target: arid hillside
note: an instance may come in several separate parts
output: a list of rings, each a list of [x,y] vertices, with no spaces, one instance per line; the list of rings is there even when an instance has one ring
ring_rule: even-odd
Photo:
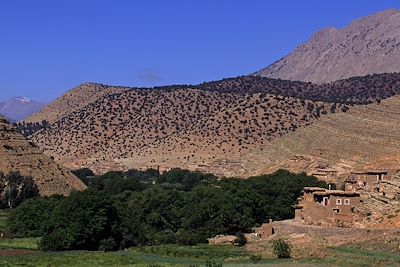
[[[335,111],[340,112],[345,105],[311,101],[267,94],[242,95],[233,93],[223,93],[204,91],[193,89],[155,89],[153,90],[130,90],[123,93],[109,94],[77,111],[73,112],[54,123],[47,129],[39,132],[33,136],[33,140],[47,153],[66,166],[73,168],[88,166],[100,171],[105,168],[121,167],[126,168],[132,167],[141,168],[160,166],[166,168],[179,166],[188,168],[190,164],[213,162],[217,159],[225,159],[235,155],[240,155],[287,133],[310,124],[321,116]]]
[[[243,160],[249,164],[247,169],[258,170],[250,174],[270,172],[279,168],[283,168],[295,171],[306,171],[310,173],[319,168],[332,168],[344,173],[355,169],[374,168],[398,169],[400,165],[400,97],[396,96],[385,100],[379,103],[352,107],[348,112],[344,113],[331,114],[323,117],[311,125],[273,141],[259,150],[245,156]]]
[[[400,74],[381,74],[372,76],[358,77],[321,85],[256,77],[242,77],[187,87],[182,86],[145,89],[118,90],[100,96],[83,107],[67,113],[33,136],[33,141],[58,162],[70,168],[89,167],[100,173],[111,169],[150,168],[168,169],[178,167],[211,172],[223,176],[245,176],[273,170],[280,167],[298,171],[303,170],[310,171],[323,165],[330,165],[346,169],[373,162],[384,155],[389,157],[400,151],[396,146],[382,146],[386,142],[395,142],[396,131],[390,127],[397,127],[396,107],[396,98],[389,98],[400,94]],[[376,147],[367,134],[379,135],[381,139]],[[383,150],[379,157],[367,152],[372,149]],[[391,118],[392,125],[385,127],[380,124]],[[337,131],[339,135],[327,134],[328,131]],[[349,164],[360,157],[358,164]],[[68,101],[75,101],[64,95]],[[331,130],[331,127],[344,127]],[[338,163],[344,161],[345,167]]]
[[[11,126],[4,118],[0,117],[0,171],[7,173],[11,171],[20,171],[21,174],[27,176],[31,176],[38,187],[40,194],[45,195],[58,194],[67,195],[72,191],[81,190],[87,187],[84,184],[68,170],[54,162],[49,156],[44,155],[41,151],[32,141],[28,141]]]
[[[356,76],[362,76],[370,74],[400,72],[400,10],[388,10],[383,12],[366,17],[353,22],[345,28],[341,29],[330,28],[319,31],[312,36],[309,41],[301,45],[291,53],[264,69],[254,74],[263,77],[279,78],[289,80],[311,82],[320,84],[348,78]]]
[[[113,87],[100,84],[92,83],[84,83],[77,87],[70,90],[66,93],[51,103],[39,112],[34,114],[28,118],[24,119],[24,122],[29,123],[42,123],[44,120],[50,123],[52,123],[72,112],[78,110],[82,108],[88,104],[95,101],[99,98],[107,94],[111,93],[115,93],[122,92],[128,88],[120,87]]]
[[[135,153],[119,161],[125,165],[139,168],[148,165],[148,161],[155,166],[170,167],[177,166],[182,168],[197,169],[226,176],[236,176],[244,174],[239,157],[288,133],[311,124],[322,116],[331,112],[331,104],[267,94],[254,94],[242,97],[219,110],[209,116],[201,118],[197,123],[183,131],[176,132],[162,139],[144,146]],[[232,164],[230,169],[222,169],[217,166],[226,163]],[[223,94],[226,96],[231,94]]]

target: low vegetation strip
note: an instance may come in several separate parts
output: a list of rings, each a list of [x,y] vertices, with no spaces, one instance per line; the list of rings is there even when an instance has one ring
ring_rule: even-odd
[[[38,248],[39,238],[2,238],[4,239],[0,239],[0,250],[37,250]]]
[[[48,266],[67,267],[74,266],[79,267],[118,266],[158,267],[165,266],[186,266],[200,267],[221,266],[301,266],[305,267],[322,266],[352,266],[356,267],[361,266],[398,266],[400,263],[400,257],[384,253],[376,253],[352,247],[331,248],[333,255],[323,259],[304,259],[300,260],[286,259],[256,259],[243,248],[231,247],[213,247],[205,245],[198,246],[159,246],[135,248],[123,251],[105,253],[101,252],[78,251],[68,252],[37,252],[33,254],[20,255],[16,254],[5,257],[0,257],[0,266],[14,267],[15,266]]]

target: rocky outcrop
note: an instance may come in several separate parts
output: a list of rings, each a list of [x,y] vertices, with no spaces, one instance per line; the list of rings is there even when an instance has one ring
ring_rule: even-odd
[[[309,41],[295,49],[292,53],[276,62],[264,69],[254,74],[258,76],[291,80],[319,83],[325,83],[356,76],[362,76],[370,74],[383,73],[400,72],[400,10],[388,10],[383,12],[355,21],[345,28],[341,29],[331,28],[319,31],[313,35]]]
[[[29,141],[15,130],[4,117],[0,117],[0,172],[7,173],[11,171],[18,171],[25,176],[31,176],[38,187],[40,194],[45,196],[55,194],[68,195],[73,191],[86,189],[86,187],[81,180],[74,176],[71,172],[57,164],[49,157],[43,154],[37,146],[33,142]]]
[[[363,201],[361,206],[358,211],[365,216],[361,222],[360,220],[360,225],[364,226],[375,227],[400,227],[400,177],[398,176],[391,180],[384,180],[377,183],[373,191],[362,191],[362,197]]]
[[[393,201],[397,201],[400,202],[400,178],[398,175],[395,179],[391,180],[385,180],[380,182],[378,189],[379,190],[378,192],[384,196],[384,197]]]

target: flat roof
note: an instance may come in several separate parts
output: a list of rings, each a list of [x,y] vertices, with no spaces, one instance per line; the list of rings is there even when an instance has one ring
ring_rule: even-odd
[[[321,168],[317,169],[317,171],[324,172],[338,172],[338,170],[332,169],[328,169]]]
[[[350,173],[352,174],[386,174],[389,172],[386,170],[365,170],[363,171],[356,171]]]
[[[325,191],[328,189],[317,187],[304,187],[303,190],[307,192],[312,192],[321,191]]]
[[[332,195],[349,196],[360,196],[360,193],[355,192],[351,191],[333,190],[326,190],[322,192],[315,192],[315,194],[313,195],[324,196]]]

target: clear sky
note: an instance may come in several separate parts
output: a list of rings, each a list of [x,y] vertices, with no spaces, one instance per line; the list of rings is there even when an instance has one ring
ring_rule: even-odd
[[[150,86],[185,83],[195,83],[248,74],[267,66],[287,54],[311,36],[317,30],[328,27],[343,27],[354,19],[390,8],[400,8],[400,1],[394,0],[250,0],[0,0],[0,99],[4,100],[14,96],[25,96],[38,100],[50,101],[83,82],[95,82],[115,85],[138,86]]]

